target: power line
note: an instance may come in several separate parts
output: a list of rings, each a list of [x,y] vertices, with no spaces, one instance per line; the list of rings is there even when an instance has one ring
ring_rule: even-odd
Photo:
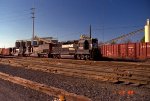
[[[14,13],[10,15],[2,15],[0,18],[0,22],[3,23],[3,22],[8,23],[14,21],[15,22],[19,20],[20,19],[26,19],[27,17],[28,15],[29,17],[29,12],[28,14],[26,13],[16,13],[14,16]],[[29,11],[29,10],[28,9],[28,11]],[[16,16],[16,14],[17,14],[17,15]]]
[[[108,27],[102,28],[104,27],[100,28],[96,28],[92,30],[101,30],[106,29],[104,30],[109,30],[122,29],[135,28],[142,27],[144,25],[137,25],[133,26],[122,26],[118,27],[120,26],[116,27]]]
[[[140,32],[143,32],[144,30],[144,28],[140,29],[139,29],[135,31],[131,32],[127,34],[125,34],[116,38],[110,40],[106,42],[103,43],[106,44],[120,40],[126,38],[124,37],[128,37],[136,34]]]
[[[8,23],[6,24],[13,22],[19,21],[19,20],[23,21],[28,20],[27,18],[19,17],[18,18],[8,19],[4,20],[0,20],[1,25],[3,23]]]
[[[24,18],[30,15],[28,14],[29,15],[25,14],[24,15],[20,15],[12,16],[1,18],[0,17],[0,21],[5,21],[13,19]]]
[[[13,17],[17,17],[21,15],[24,16],[22,15],[27,15],[28,14],[29,15],[28,11],[29,13],[29,10],[23,10],[21,11],[17,11],[10,13],[4,13],[4,15],[1,11],[0,13],[1,17],[0,15],[0,19],[9,18]]]

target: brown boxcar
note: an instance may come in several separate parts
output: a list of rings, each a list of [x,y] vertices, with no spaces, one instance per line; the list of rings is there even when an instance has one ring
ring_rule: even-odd
[[[106,45],[99,46],[101,47],[99,48],[101,53],[103,57],[116,58],[114,59],[118,58],[121,59],[119,58],[124,59],[133,59],[131,60],[138,59],[146,59],[150,58],[150,43],[124,43],[126,44],[122,44]]]
[[[4,48],[3,47],[2,52],[1,54],[7,56],[11,54],[11,52],[10,48]]]
[[[120,52],[119,49],[119,45],[115,44],[117,45],[113,45],[113,55],[114,57],[118,57]]]
[[[127,44],[127,51],[126,49],[127,53],[127,58],[135,59],[136,57],[136,43],[129,43],[131,44]]]
[[[143,59],[150,58],[150,43],[137,43],[136,46],[136,52],[137,50],[136,54],[138,58]]]
[[[0,56],[2,53],[2,48],[0,48]]]
[[[150,43],[147,43],[147,58],[150,58]]]
[[[126,58],[127,56],[127,44],[120,44],[119,46],[119,50],[118,50],[120,54],[118,55],[122,58]]]
[[[146,57],[146,44],[144,43],[140,43],[140,58],[143,59]]]

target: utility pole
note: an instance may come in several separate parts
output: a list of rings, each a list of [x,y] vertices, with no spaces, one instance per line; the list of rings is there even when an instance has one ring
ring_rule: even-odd
[[[90,39],[91,37],[91,33],[92,35],[91,28],[91,24],[90,27],[90,31],[89,29]]]
[[[34,34],[34,25],[35,13],[35,8],[31,8],[32,12],[31,15],[32,13],[32,25],[33,23],[32,27],[33,31],[32,36],[32,45],[33,47],[34,36],[35,32]]]

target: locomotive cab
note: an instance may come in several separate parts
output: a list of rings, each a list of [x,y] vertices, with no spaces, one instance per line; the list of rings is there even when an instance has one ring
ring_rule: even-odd
[[[93,49],[98,48],[98,40],[96,39],[92,39],[92,48],[95,48]]]
[[[98,47],[98,40],[96,39],[92,39],[92,49],[90,51],[91,58],[94,60],[98,60],[100,55]]]
[[[76,51],[77,51],[76,54],[76,58],[79,59],[94,59],[96,55],[93,55],[96,53],[94,52],[98,50],[98,40],[96,39],[85,36],[81,36],[79,42],[78,43],[78,47]]]

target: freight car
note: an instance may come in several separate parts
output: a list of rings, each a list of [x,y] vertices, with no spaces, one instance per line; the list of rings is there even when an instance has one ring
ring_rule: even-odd
[[[142,60],[149,59],[150,57],[150,43],[124,43],[126,44],[121,44],[105,45],[99,46],[99,50],[100,50],[103,57],[106,57],[114,59],[122,59],[137,60]]]
[[[0,48],[0,55],[3,56],[10,56],[14,55],[16,49],[14,47],[12,48]]]
[[[31,41],[25,40],[27,41],[21,40],[17,40],[15,44],[16,50],[16,51],[15,55],[22,56],[30,56],[32,48],[31,45]]]
[[[60,42],[54,45],[53,44],[52,51],[50,54],[50,57],[55,58],[61,58],[63,54],[64,55],[70,55],[74,57],[76,59],[92,59],[97,60],[99,57],[98,52],[99,54],[98,47],[98,40],[94,38],[91,38],[87,36],[83,35],[82,34],[79,40],[77,40],[64,42]]]

